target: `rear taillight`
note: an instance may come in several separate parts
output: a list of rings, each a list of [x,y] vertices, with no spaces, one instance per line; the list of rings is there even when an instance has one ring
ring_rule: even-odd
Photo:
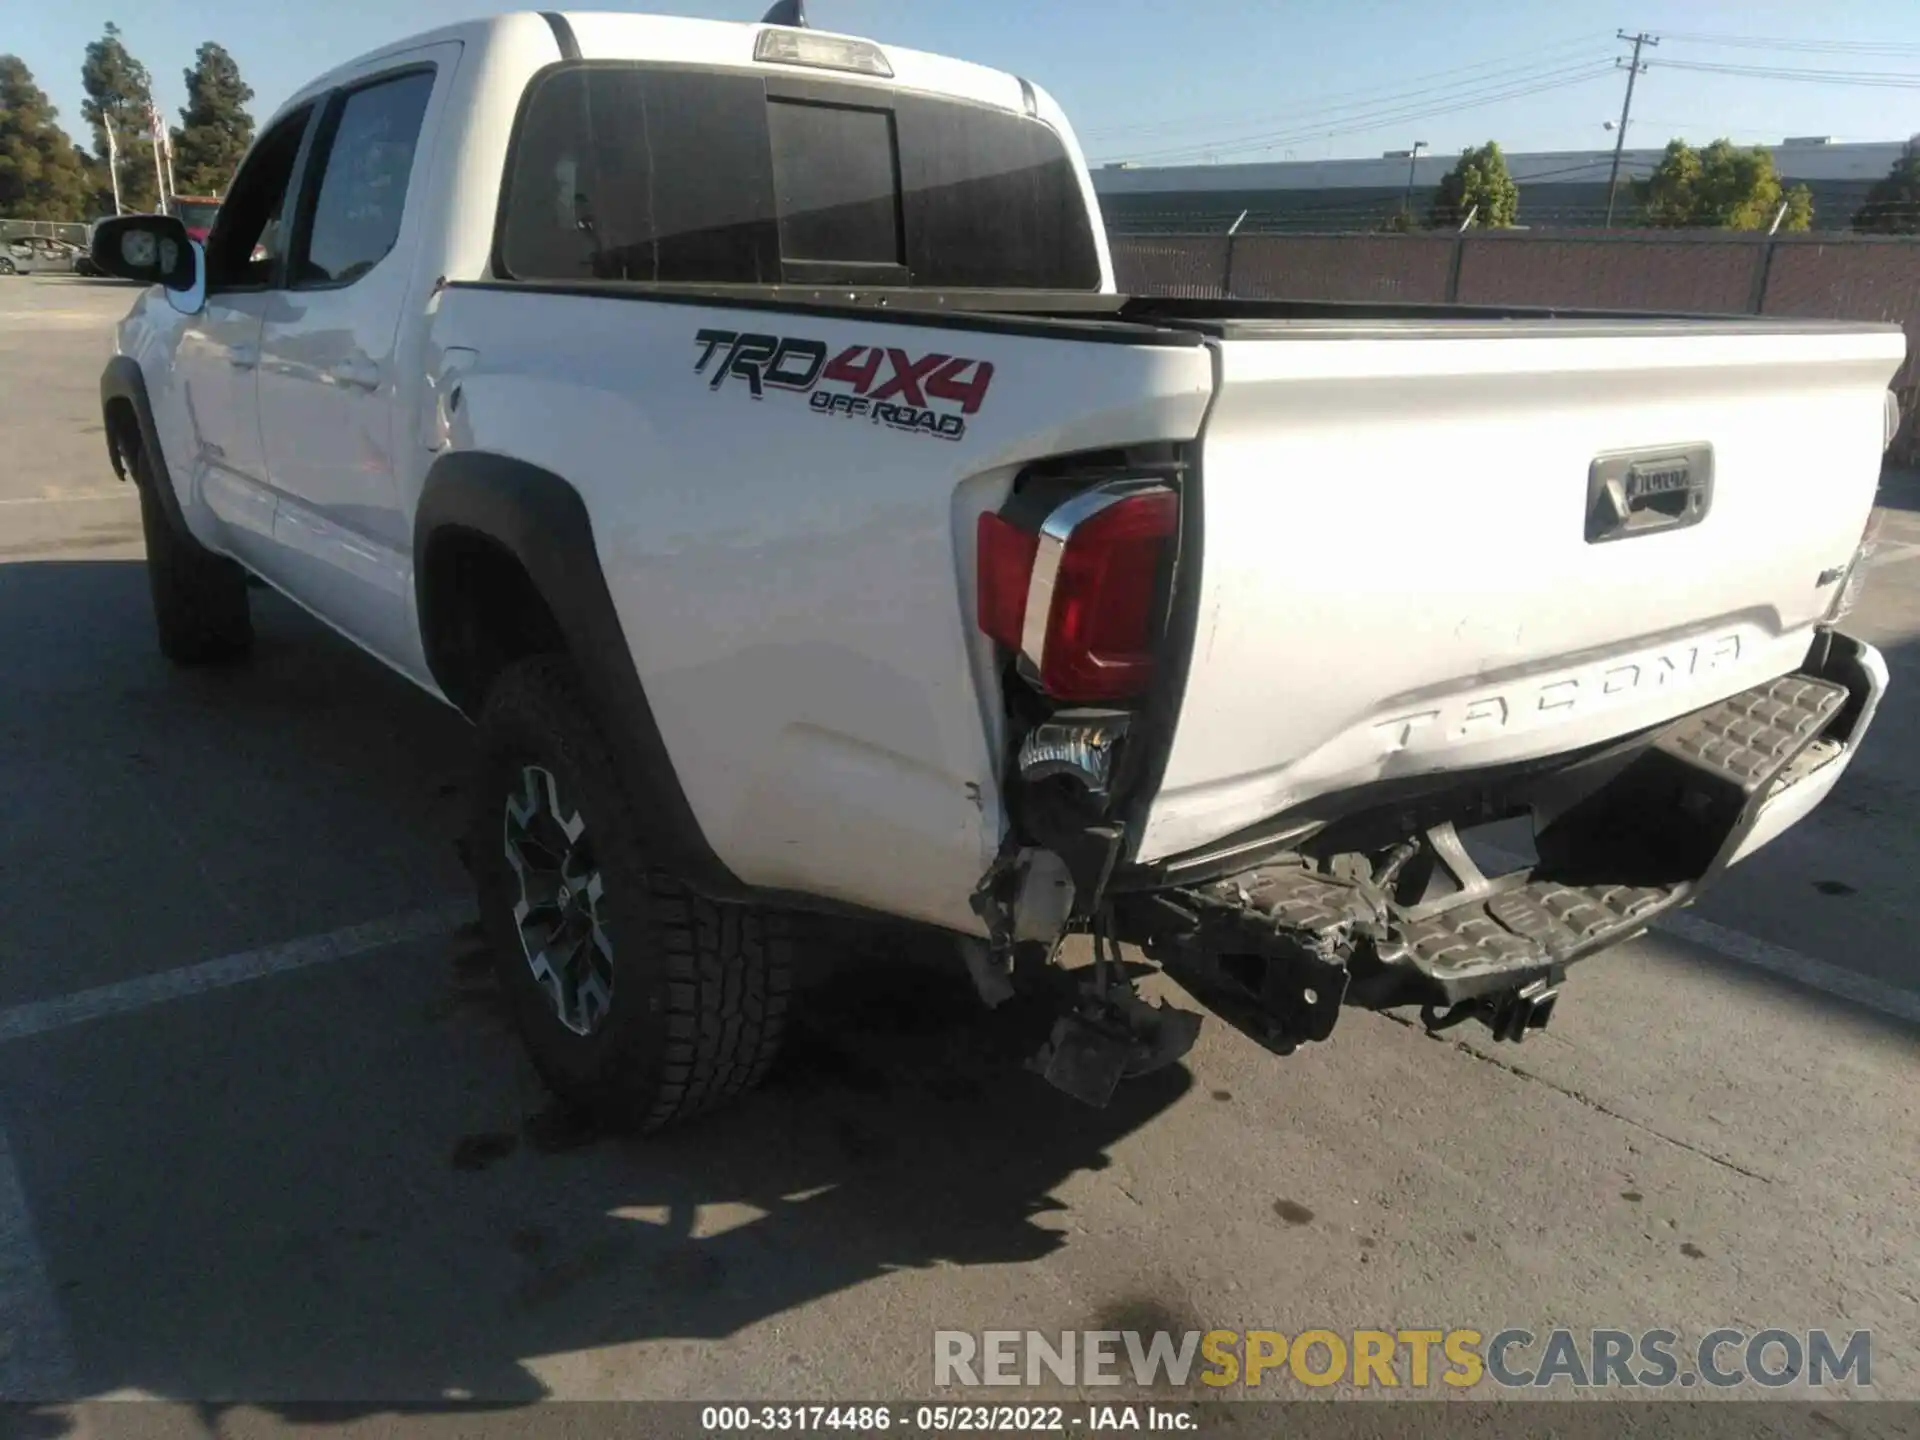
[[[977,622],[981,632],[1015,652],[1021,648],[1023,622],[1032,569],[1039,537],[990,512],[980,515],[977,532]]]
[[[1111,482],[1074,496],[1052,512],[1035,535],[996,515],[982,515],[978,531],[978,620],[982,631],[1020,656],[1023,672],[1053,699],[1076,702],[1119,700],[1143,694],[1153,674],[1162,571],[1178,528],[1178,500],[1172,488],[1157,480]]]

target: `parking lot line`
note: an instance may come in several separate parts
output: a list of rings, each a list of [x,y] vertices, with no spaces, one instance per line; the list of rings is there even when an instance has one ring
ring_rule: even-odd
[[[1688,913],[1677,913],[1658,921],[1655,928],[1713,951],[1722,956],[1906,1021],[1920,1024],[1920,993],[1909,991],[1728,928]]]
[[[0,1129],[0,1401],[64,1401],[74,1397],[77,1378],[69,1339],[49,1278],[43,1254],[5,1132]]]
[[[1920,993],[1901,988],[1681,911],[1656,920],[1651,928],[1702,947],[1726,958],[1850,1001],[1889,1016],[1920,1025]],[[1473,850],[1487,864],[1503,870],[1522,868],[1530,863],[1526,858],[1489,843],[1477,842]]]
[[[0,1012],[0,1044],[43,1034],[107,1016],[126,1013],[327,962],[340,960],[393,945],[445,933],[472,916],[471,903],[450,903],[377,920],[53,998],[27,1002]]]
[[[0,1012],[0,1044],[60,1030],[106,1016],[121,1014],[447,932],[471,917],[470,903],[452,902],[316,935],[304,937],[122,982],[21,1004]],[[1920,995],[1684,912],[1656,920],[1654,928],[1727,958],[1912,1023],[1920,1024]],[[1487,862],[1504,867],[1526,863],[1494,847],[1479,847]]]
[[[67,495],[49,495],[0,498],[0,506],[49,505],[132,500],[137,500],[138,492],[129,486],[120,491],[84,492]]]
[[[1920,543],[1909,543],[1888,547],[1875,553],[1867,560],[1867,569],[1872,570],[1899,563],[1920,556]]]

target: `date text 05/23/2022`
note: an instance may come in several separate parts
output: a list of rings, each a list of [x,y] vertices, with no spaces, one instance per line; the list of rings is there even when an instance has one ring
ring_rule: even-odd
[[[719,1405],[702,1407],[701,1433],[822,1432],[856,1435],[1017,1434],[1155,1432],[1173,1434],[1198,1432],[1201,1423],[1192,1406],[1134,1403],[1088,1405],[888,1404],[836,1405]]]

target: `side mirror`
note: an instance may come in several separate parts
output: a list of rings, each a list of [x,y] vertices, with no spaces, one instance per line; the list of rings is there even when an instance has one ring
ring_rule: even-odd
[[[170,215],[150,214],[115,217],[98,222],[91,240],[91,261],[105,274],[145,284],[159,284],[171,290],[186,291],[195,288],[198,278],[197,258],[183,223]]]

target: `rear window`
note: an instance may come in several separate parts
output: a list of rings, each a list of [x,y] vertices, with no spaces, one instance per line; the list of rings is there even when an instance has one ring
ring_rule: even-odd
[[[955,288],[1094,290],[1100,285],[1097,249],[1074,167],[1054,130],[1025,116],[877,87],[764,78],[753,74],[587,63],[555,67],[533,82],[517,123],[503,198],[497,267],[506,277],[550,280],[591,279],[708,284],[858,284]]]

